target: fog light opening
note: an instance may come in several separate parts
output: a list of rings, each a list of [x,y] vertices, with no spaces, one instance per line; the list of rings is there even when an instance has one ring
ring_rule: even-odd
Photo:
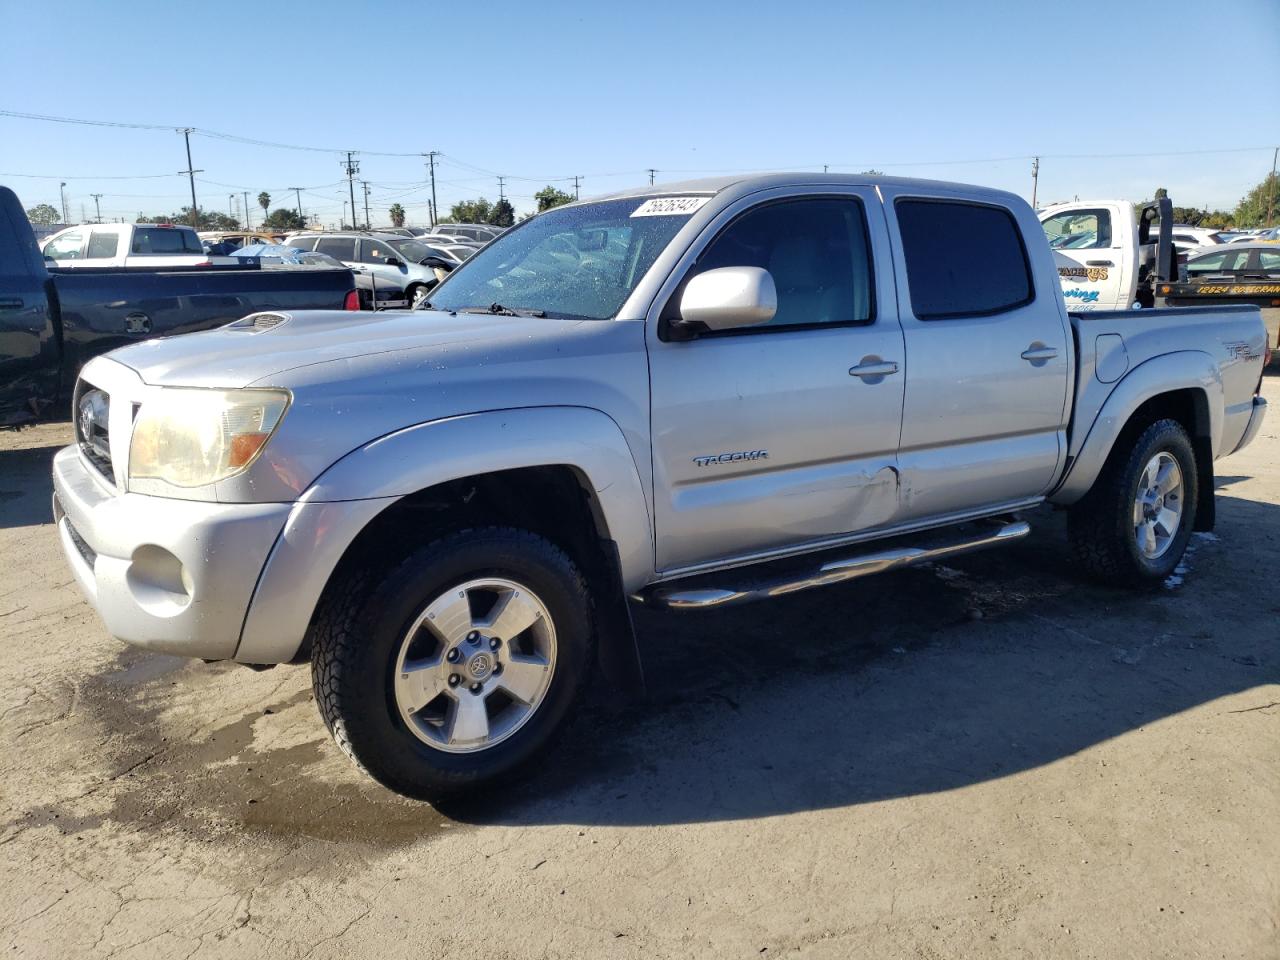
[[[141,607],[158,616],[172,615],[182,611],[190,604],[193,592],[193,579],[178,557],[169,551],[156,545],[143,545],[134,550],[126,575],[128,585]]]

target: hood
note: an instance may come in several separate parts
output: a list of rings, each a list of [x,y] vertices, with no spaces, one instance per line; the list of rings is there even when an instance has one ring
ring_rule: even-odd
[[[272,379],[297,368],[394,352],[404,354],[456,345],[498,346],[543,337],[584,321],[574,321],[431,311],[298,311],[254,315],[218,329],[139,343],[112,352],[110,358],[134,370],[147,384],[234,388]]]

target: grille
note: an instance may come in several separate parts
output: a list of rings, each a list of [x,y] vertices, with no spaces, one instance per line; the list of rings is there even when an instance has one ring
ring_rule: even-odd
[[[75,405],[75,431],[79,448],[86,459],[108,482],[115,483],[111,456],[109,430],[109,396],[101,390],[81,382],[77,387]]]
[[[71,540],[86,563],[91,567],[95,566],[97,554],[87,543],[81,536],[69,519],[65,519],[66,528]]]

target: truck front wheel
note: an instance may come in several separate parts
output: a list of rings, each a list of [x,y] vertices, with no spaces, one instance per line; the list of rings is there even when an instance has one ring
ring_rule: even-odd
[[[1110,585],[1155,586],[1173,573],[1181,559],[1194,526],[1198,491],[1195,453],[1185,429],[1174,419],[1162,419],[1146,427],[1126,448],[1116,448],[1091,490],[1068,514],[1068,534],[1074,556],[1093,577]]]
[[[427,800],[480,789],[519,773],[548,747],[574,705],[592,662],[594,631],[589,598],[582,576],[566,554],[542,537],[511,528],[484,528],[453,533],[416,550],[377,582],[363,582],[359,576],[326,600],[312,627],[314,691],[323,719],[340,748],[375,780],[402,794]]]

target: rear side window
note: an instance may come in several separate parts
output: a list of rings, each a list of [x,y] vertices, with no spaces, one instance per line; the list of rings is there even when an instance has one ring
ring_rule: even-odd
[[[195,231],[162,227],[150,228],[139,227],[135,230],[130,253],[138,255],[203,255],[203,247]]]
[[[919,319],[928,320],[996,314],[1029,303],[1034,297],[1027,255],[1013,214],[1002,207],[963,202],[915,199],[900,199],[894,204],[902,241],[913,314]]]
[[[341,261],[355,262],[355,238],[324,237],[319,239],[315,248],[316,252],[327,254]]]
[[[317,238],[313,237],[300,237],[286,243],[288,246],[305,251],[314,251],[315,249]]]
[[[117,233],[94,230],[91,234],[86,253],[86,258],[111,258],[117,255],[119,237]]]

